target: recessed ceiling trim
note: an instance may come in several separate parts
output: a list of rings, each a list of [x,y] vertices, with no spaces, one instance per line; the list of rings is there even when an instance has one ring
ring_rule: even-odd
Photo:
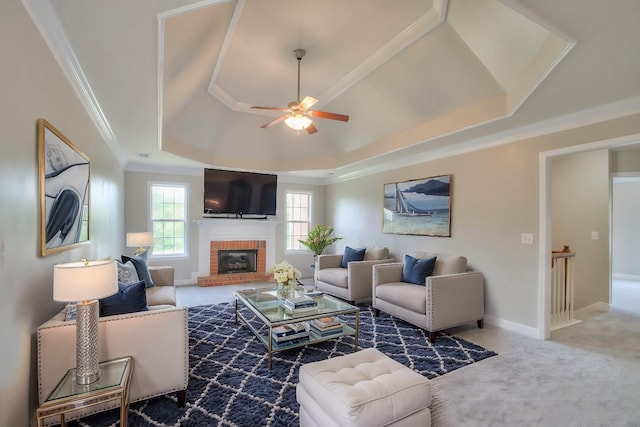
[[[214,5],[227,3],[234,0],[205,0],[200,2],[178,8],[163,12],[158,13],[158,42],[157,59],[158,93],[158,139],[157,143],[158,149],[162,151],[163,147],[163,126],[164,120],[163,115],[164,95],[164,62],[165,40],[165,23],[166,19],[177,16]],[[234,18],[237,11],[244,9],[245,0],[239,0],[234,11]],[[219,93],[220,100],[226,97],[234,101],[229,94],[223,93]],[[226,52],[227,39],[225,39],[225,44],[222,51]],[[217,76],[217,63],[213,74]],[[232,24],[234,28],[237,23],[232,20]]]
[[[560,62],[573,48],[576,44],[576,42],[565,39],[566,45],[562,50],[547,67],[538,77],[535,82],[529,86],[527,91],[518,98],[513,104],[509,105],[509,109],[508,116],[513,115],[520,107],[533,93],[538,87],[547,77],[551,72]]]
[[[381,66],[394,56],[405,49],[416,41],[432,31],[439,25],[445,22],[448,0],[436,0],[434,3],[434,8],[421,16],[409,26],[370,56],[343,78],[322,94],[319,98],[318,106],[326,104],[336,98],[348,89],[359,82],[372,72]]]
[[[167,11],[158,13],[158,17],[164,19],[195,11],[196,10],[208,7],[214,5],[228,3],[234,0],[205,0],[188,5]]]
[[[247,0],[238,0],[235,7],[224,39],[211,77],[208,89],[209,93],[213,93],[214,89],[220,89],[220,91],[214,91],[218,94],[223,95],[221,101],[227,105],[227,102],[231,103],[240,104],[235,100],[227,92],[217,86],[215,82],[220,71],[221,65],[228,51],[230,44],[235,33]],[[222,99],[229,99],[226,102]]]
[[[420,17],[386,44],[377,50],[359,65],[332,86],[319,97],[318,106],[327,104],[381,66],[394,56],[433,30],[439,25],[445,22],[448,3],[448,0],[434,0],[434,7]],[[233,36],[242,12],[246,0],[239,0],[235,10],[214,69],[208,89],[208,93],[217,99],[231,110],[271,116],[268,111],[254,110],[249,109],[252,104],[238,101],[220,86],[216,82],[218,71],[225,58],[229,43]]]

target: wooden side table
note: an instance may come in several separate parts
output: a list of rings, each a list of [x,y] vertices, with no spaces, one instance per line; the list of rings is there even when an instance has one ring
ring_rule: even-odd
[[[36,410],[37,424],[40,427],[44,426],[44,418],[59,414],[61,427],[65,427],[65,413],[77,409],[91,406],[110,401],[120,401],[120,426],[125,427],[128,423],[129,393],[130,382],[133,370],[133,357],[125,357],[100,363],[100,377],[96,382],[86,385],[80,385],[76,383],[76,368],[70,369],[65,375],[43,404]]]

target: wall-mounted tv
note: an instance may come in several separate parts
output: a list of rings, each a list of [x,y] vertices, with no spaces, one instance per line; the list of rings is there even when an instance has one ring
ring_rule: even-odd
[[[204,172],[204,214],[209,215],[232,214],[239,218],[245,215],[272,216],[276,215],[277,189],[277,175],[269,174],[206,168]]]

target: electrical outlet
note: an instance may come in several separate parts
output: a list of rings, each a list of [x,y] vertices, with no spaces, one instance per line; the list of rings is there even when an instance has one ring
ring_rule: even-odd
[[[521,236],[521,244],[527,244],[531,245],[533,244],[533,240],[534,238],[533,233],[522,233]]]
[[[594,240],[598,240],[599,238],[598,232],[596,231],[592,231],[591,234],[591,239]]]

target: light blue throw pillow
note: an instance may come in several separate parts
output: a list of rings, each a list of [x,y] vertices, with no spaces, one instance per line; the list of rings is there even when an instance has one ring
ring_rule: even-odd
[[[425,285],[426,277],[431,275],[435,267],[436,257],[417,259],[409,255],[405,255],[405,257],[402,274],[402,281],[419,285]]]

